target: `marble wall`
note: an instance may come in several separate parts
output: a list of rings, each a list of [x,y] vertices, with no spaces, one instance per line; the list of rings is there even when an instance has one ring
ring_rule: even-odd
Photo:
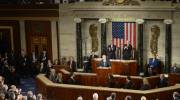
[[[148,5],[148,3],[144,4],[139,7],[129,7],[131,6],[125,7],[115,7],[111,6],[105,7],[101,6],[95,7],[90,4],[87,6],[81,6],[77,4],[72,7],[72,11],[73,15],[71,18],[69,15],[61,17],[60,20],[60,48],[61,56],[72,56],[76,57],[76,47],[75,26],[75,22],[73,22],[73,18],[78,17],[78,18],[87,19],[82,22],[82,30],[83,38],[86,38],[87,48],[87,53],[88,55],[91,50],[91,39],[88,32],[89,30],[89,25],[93,23],[97,24],[99,28],[98,29],[98,37],[100,40],[100,25],[98,21],[96,20],[86,20],[93,18],[97,19],[102,18],[108,18],[109,20],[107,23],[107,44],[111,44],[110,43],[112,39],[112,21],[135,21],[140,18],[145,19],[144,36],[144,55],[145,59],[144,63],[146,63],[147,59],[153,56],[150,52],[150,48],[149,46],[150,42],[151,34],[150,28],[151,30],[152,25],[158,25],[160,28],[160,34],[158,42],[158,54],[159,58],[163,61],[165,60],[165,25],[163,21],[165,19],[172,19],[174,22],[172,28],[172,63],[176,62],[180,64],[180,53],[178,53],[180,50],[180,44],[179,46],[180,38],[180,29],[178,28],[180,24],[180,11],[176,10],[175,7],[168,3],[160,5],[160,2],[156,2],[159,3],[159,4],[154,4]],[[100,54],[101,50],[97,53]],[[83,48],[85,48],[84,45],[83,43]],[[99,48],[100,50],[100,46],[99,44]],[[85,54],[85,52],[82,53]]]

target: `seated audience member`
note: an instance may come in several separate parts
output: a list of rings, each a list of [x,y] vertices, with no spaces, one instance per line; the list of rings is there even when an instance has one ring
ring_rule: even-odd
[[[142,95],[141,100],[147,100],[147,99],[144,95],[143,97]]]
[[[166,87],[168,84],[167,80],[164,75],[165,74],[160,74],[160,79],[158,85],[159,88]]]
[[[152,72],[148,74],[157,75],[156,74],[158,73],[155,72],[155,68],[156,69],[160,66],[160,62],[156,57],[156,56],[153,58],[149,59],[148,67],[148,71]],[[151,75],[149,75],[149,76],[150,76]]]
[[[107,60],[107,57],[104,53],[102,56],[102,59],[99,64],[99,67],[111,67],[111,63],[110,62],[108,58]]]
[[[48,76],[49,80],[53,81],[51,82],[56,82],[56,73],[55,69],[51,69],[50,71],[50,75]]]
[[[77,84],[76,80],[74,79],[75,75],[74,73],[71,73],[71,75],[69,79],[68,80],[68,84]]]
[[[175,62],[173,66],[171,66],[170,71],[170,73],[177,73],[178,71],[177,64]]]
[[[75,62],[73,57],[71,55],[69,58],[69,62],[68,60],[67,64],[71,72],[75,72],[76,70],[76,62]]]
[[[180,94],[178,92],[174,92],[173,95],[173,100],[180,100]]]
[[[50,59],[49,58],[47,62],[47,67],[50,68],[54,67],[52,65],[52,63]]]
[[[27,100],[34,100],[33,97],[34,96],[32,91],[28,91],[27,94]]]
[[[107,100],[116,100],[116,93],[111,93],[111,94],[108,98],[107,96]]]
[[[60,73],[58,73],[55,80],[56,80],[56,83],[63,83],[62,74]]]
[[[37,96],[37,100],[43,100],[43,97],[41,93],[40,92]]]
[[[58,59],[56,59],[53,61],[53,65],[60,65],[60,63]]]
[[[60,65],[67,66],[67,58],[66,57],[62,57],[60,63]]]
[[[0,95],[0,100],[5,100],[5,94],[1,92]],[[19,100],[19,99],[18,98],[18,100]]]
[[[93,96],[93,100],[98,100],[98,93],[94,93]]]
[[[140,89],[143,90],[149,90],[150,89],[150,85],[148,80],[146,79],[148,78],[143,78],[143,84],[142,84]]]
[[[40,64],[39,71],[39,73],[48,74],[48,70],[47,65],[46,67],[42,61]]]
[[[132,100],[132,97],[131,96],[127,96],[126,95],[125,100]]]
[[[84,97],[80,96],[76,99],[79,100],[83,100],[83,98]]]
[[[124,84],[124,89],[133,89],[133,82],[131,81],[131,77],[129,76],[127,76],[125,86]]]
[[[108,77],[108,87],[113,88],[115,87],[115,82],[114,78],[112,74],[109,74]]]

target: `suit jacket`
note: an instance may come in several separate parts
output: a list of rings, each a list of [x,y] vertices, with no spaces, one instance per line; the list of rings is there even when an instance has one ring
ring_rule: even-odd
[[[8,55],[8,64],[14,66],[16,66],[16,58],[17,58],[15,54],[13,53],[12,53]]]
[[[150,85],[146,84],[142,84],[141,86],[141,90],[149,90],[150,89]]]
[[[111,64],[109,60],[105,60],[107,61],[105,62],[102,60],[101,60],[98,67],[111,67]]]
[[[126,60],[130,60],[132,56],[132,45],[131,44],[127,45],[125,43],[123,50],[123,59]]]
[[[68,79],[68,84],[77,84],[76,80],[71,78]]]
[[[155,68],[159,66],[160,64],[158,59],[155,59],[151,58],[150,57],[148,66],[152,68]]]
[[[74,61],[73,60],[71,65],[71,61],[68,61],[67,63],[68,67],[69,65],[70,71],[75,72],[76,70],[76,62]]]
[[[40,63],[41,62],[43,62],[47,63],[48,59],[48,55],[47,52],[44,56],[43,54],[44,53],[42,53],[39,58]]]
[[[132,81],[128,81],[130,82],[127,82],[124,86],[125,89],[133,89],[133,85]]]
[[[108,59],[116,59],[116,46],[114,45],[108,45],[107,52],[108,56]],[[111,48],[110,51],[108,48]]]
[[[166,87],[168,84],[166,79],[164,78],[165,79],[160,79],[159,82],[158,86],[159,88]]]

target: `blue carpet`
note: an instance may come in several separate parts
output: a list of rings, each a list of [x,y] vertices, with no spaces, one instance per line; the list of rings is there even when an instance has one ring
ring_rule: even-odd
[[[22,90],[22,94],[25,95],[27,94],[27,91],[32,91],[35,95],[36,91],[36,88],[35,79],[31,78],[25,78],[20,80],[20,84],[19,88],[23,89]]]

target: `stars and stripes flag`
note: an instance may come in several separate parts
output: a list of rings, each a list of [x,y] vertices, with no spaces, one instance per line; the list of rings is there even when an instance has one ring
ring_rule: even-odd
[[[127,41],[129,41],[133,48],[136,48],[136,41],[137,35],[136,37],[137,31],[136,33],[137,29],[136,28],[137,26],[135,22],[112,22],[112,40],[113,44],[117,46],[118,47],[124,48],[123,47],[123,45],[126,44]]]

